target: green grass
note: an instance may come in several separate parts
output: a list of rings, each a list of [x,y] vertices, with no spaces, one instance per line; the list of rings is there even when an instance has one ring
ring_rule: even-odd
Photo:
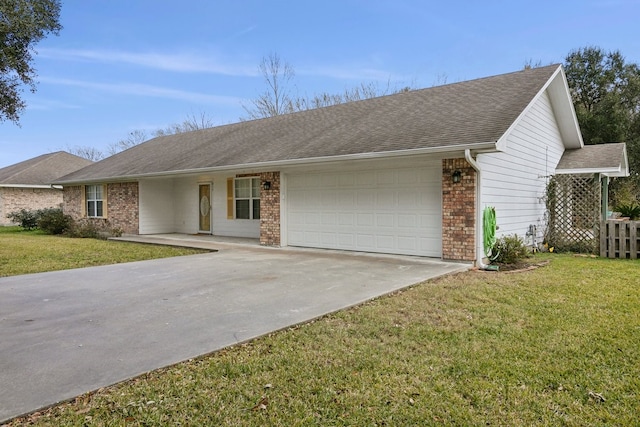
[[[40,231],[23,231],[18,227],[0,227],[0,277],[101,265],[111,264],[200,253],[203,251],[198,250],[121,242],[93,239],[75,239],[64,237],[47,235]]]
[[[570,426],[637,425],[640,416],[640,296],[638,281],[639,261],[596,259],[547,254],[539,258],[552,260],[549,265],[532,271],[512,274],[470,272],[442,278],[288,330],[279,332],[202,358],[163,369],[58,406],[29,419],[16,420],[15,424],[82,426],[214,425],[219,426],[345,426],[502,425],[506,426],[561,425]]]

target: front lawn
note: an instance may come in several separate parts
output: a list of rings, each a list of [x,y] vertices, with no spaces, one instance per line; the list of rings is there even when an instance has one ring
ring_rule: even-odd
[[[470,272],[441,278],[324,318],[204,357],[166,368],[63,404],[34,416],[16,421],[12,424],[144,426],[152,425],[281,426],[355,426],[494,425],[517,426],[546,425],[637,425],[640,414],[640,298],[637,261],[596,259],[546,254],[538,259],[551,259],[550,265],[518,274]]]
[[[18,227],[0,227],[0,277],[92,266],[111,264],[192,254],[204,252],[199,250],[140,244],[92,239],[71,238],[47,235],[40,231],[24,231]]]

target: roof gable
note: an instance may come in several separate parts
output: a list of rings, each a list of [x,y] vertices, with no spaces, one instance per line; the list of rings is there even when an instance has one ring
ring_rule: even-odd
[[[548,94],[565,149],[573,149],[580,148],[584,146],[581,133],[571,98],[567,80],[562,66],[555,65],[555,71],[514,121],[502,136],[498,142],[498,148],[504,150],[509,135],[517,126],[544,93]]]
[[[474,80],[402,93],[301,112],[156,138],[96,163],[90,167],[62,178],[60,182],[67,183],[131,178],[173,173],[182,173],[236,167],[253,167],[318,159],[354,158],[365,155],[372,156],[399,153],[450,151],[482,146],[486,149],[495,149],[495,145],[557,71],[560,66],[554,65]]]
[[[92,161],[85,159],[63,151],[59,151],[52,153],[46,154],[11,165],[0,169],[0,185],[8,186],[13,185],[48,185],[57,179],[72,172],[74,172],[93,163]]]

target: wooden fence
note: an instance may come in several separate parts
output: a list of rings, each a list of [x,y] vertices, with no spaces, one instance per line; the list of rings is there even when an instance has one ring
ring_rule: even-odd
[[[600,256],[611,258],[623,258],[636,259],[640,258],[640,233],[638,232],[640,228],[640,221],[618,220],[608,220],[603,222],[600,228]]]

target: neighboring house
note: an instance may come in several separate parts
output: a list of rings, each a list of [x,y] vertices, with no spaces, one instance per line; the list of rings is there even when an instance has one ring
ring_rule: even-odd
[[[62,151],[43,155],[9,166],[0,169],[0,225],[12,225],[11,221],[7,218],[7,214],[23,209],[34,210],[52,207],[59,207],[63,201],[62,187],[54,188],[51,183],[62,176],[78,170],[92,163],[88,160]]]
[[[153,139],[57,180],[64,188],[64,211],[76,217],[107,218],[111,225],[132,234],[193,233],[259,238],[262,245],[308,247],[423,256],[465,261],[482,259],[482,208],[495,206],[500,234],[525,234],[533,224],[542,238],[545,211],[544,196],[548,176],[554,174],[565,150],[583,151],[583,143],[562,66],[556,65],[333,106]],[[589,165],[589,171],[613,175],[626,175],[624,144],[617,144],[618,166],[614,171],[608,165]],[[575,170],[581,168],[578,154]]]

